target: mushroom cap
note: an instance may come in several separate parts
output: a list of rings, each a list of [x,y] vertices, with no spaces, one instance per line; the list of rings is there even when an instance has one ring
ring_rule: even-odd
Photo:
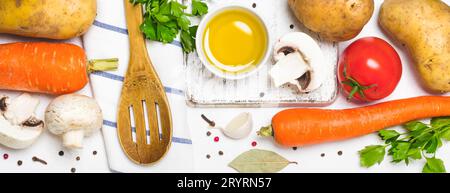
[[[103,119],[101,109],[95,100],[89,97],[83,95],[75,94],[69,94],[67,95],[63,95],[56,98],[50,103],[46,110],[45,116],[46,128],[51,132],[56,135],[61,135],[69,131],[78,130],[84,130],[84,136],[88,136],[102,128],[103,123]]]

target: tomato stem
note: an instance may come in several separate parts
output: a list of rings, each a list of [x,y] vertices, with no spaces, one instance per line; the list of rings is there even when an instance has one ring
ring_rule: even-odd
[[[355,94],[357,93],[363,98],[361,99],[367,100],[367,99],[364,93],[365,90],[372,88],[377,86],[377,84],[373,84],[368,86],[364,86],[360,85],[358,81],[357,81],[353,78],[347,74],[347,65],[344,65],[343,75],[346,80],[341,83],[349,86],[353,88],[352,89],[350,92],[348,98],[347,96],[347,100],[349,100],[353,99]]]

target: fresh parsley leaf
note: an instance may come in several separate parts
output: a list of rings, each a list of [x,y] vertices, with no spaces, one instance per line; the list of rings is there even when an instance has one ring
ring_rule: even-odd
[[[161,14],[157,14],[153,16],[157,19],[157,21],[161,23],[165,23],[171,21],[171,18],[169,16]]]
[[[176,17],[178,18],[179,17],[184,16],[184,11],[187,7],[181,4],[176,1],[171,1],[170,6],[171,4],[171,14]]]
[[[369,146],[360,151],[360,160],[367,168],[376,163],[373,159],[382,159],[377,151],[381,152],[381,148],[389,147],[388,155],[392,156],[392,160],[396,163],[404,161],[408,165],[411,160],[417,160],[425,158],[427,161],[423,168],[423,172],[427,173],[434,172],[445,172],[445,168],[442,160],[435,158],[436,152],[442,145],[442,140],[450,140],[450,117],[439,117],[431,119],[430,124],[426,124],[418,121],[409,122],[403,126],[408,131],[405,133],[399,133],[393,130],[384,130],[379,132],[380,137],[385,141],[386,145],[382,146],[377,145]],[[427,158],[424,154],[432,155],[434,158]],[[400,136],[406,136],[400,139],[399,139]]]
[[[149,2],[146,6],[147,8],[145,9],[149,12],[148,14],[152,15],[154,13],[158,13],[160,9],[160,4],[158,0],[152,0],[150,4]]]
[[[412,159],[416,159],[417,160],[422,158],[421,151],[420,149],[416,148],[411,148],[408,150],[408,154],[407,152],[408,157]]]
[[[410,131],[417,131],[422,130],[427,128],[429,127],[425,124],[421,122],[417,121],[412,121],[414,122],[410,122],[404,125],[404,128]]]
[[[191,36],[188,31],[182,31],[180,37],[182,43],[183,49],[186,52],[191,52],[194,46],[193,46],[195,42],[194,42],[192,37]]]
[[[188,53],[191,52],[195,49],[195,39],[197,28],[199,26],[191,26],[187,31],[183,30],[181,33],[180,37],[182,42],[183,50]]]
[[[145,3],[150,0],[131,0],[129,1],[133,4],[141,3]]]
[[[156,26],[150,19],[146,18],[143,24],[141,24],[140,28],[142,32],[143,32],[147,39],[153,40],[157,41],[158,39],[156,33]]]
[[[166,25],[165,25],[158,23],[157,26],[157,32],[158,40],[164,43],[168,43],[173,42],[176,37],[177,30],[173,28],[171,28]]]
[[[434,136],[425,144],[424,149],[425,149],[427,153],[435,153],[438,147],[442,145],[442,144],[441,140],[438,137]]]
[[[177,19],[178,26],[182,29],[182,30],[187,31],[189,30],[189,26],[191,23],[189,19],[184,15],[183,15]]]
[[[392,154],[393,162],[398,163],[402,161],[404,161],[408,162],[408,154],[410,146],[410,143],[408,142],[401,141],[399,142],[393,143],[393,146],[390,148],[389,153],[391,156]]]
[[[208,11],[208,7],[206,3],[199,0],[192,0],[192,6],[193,14],[184,13],[187,8],[188,7],[175,0],[130,0],[131,3],[136,4],[142,4],[145,10],[144,17],[144,22],[141,24],[140,29],[147,39],[148,39],[165,43],[169,43],[174,41],[178,34],[180,34],[181,44],[184,52],[189,53],[195,51],[195,36],[197,27],[191,25],[189,18],[191,16],[200,16],[206,14]]]
[[[435,158],[427,158],[427,161],[424,167],[423,168],[422,172],[425,173],[445,173],[446,171],[443,161],[439,159]]]
[[[379,145],[374,145],[370,146],[367,146],[362,150],[359,151],[360,157],[360,165],[364,167],[370,167],[377,163],[379,164],[384,160],[385,152],[385,146]]]
[[[437,118],[432,118],[430,122],[431,126],[434,128],[440,128],[446,126],[450,126],[450,117],[435,117]]]
[[[200,16],[204,15],[208,13],[208,7],[206,3],[202,2],[199,0],[192,0],[192,15],[199,16]]]
[[[191,26],[189,29],[190,34],[196,34],[197,32],[198,26]]]
[[[171,13],[171,2],[170,4],[167,0],[165,1],[163,0],[161,4],[160,5],[159,11],[158,13],[165,15],[170,15]]]
[[[401,134],[394,130],[381,130],[380,132],[379,130],[379,135],[382,139],[386,141],[386,143],[389,143],[393,141],[397,140],[397,139],[400,135]]]
[[[448,126],[444,128],[443,127],[441,135],[441,139],[448,141],[450,141],[450,126]]]
[[[418,131],[413,131],[415,132],[411,132],[410,134],[413,139],[411,140],[412,144],[411,146],[415,148],[418,147],[423,147],[433,136],[434,135],[428,132],[422,133],[414,133]]]

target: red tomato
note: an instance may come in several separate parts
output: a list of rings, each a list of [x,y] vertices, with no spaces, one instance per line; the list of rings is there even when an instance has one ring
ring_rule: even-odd
[[[400,57],[394,48],[388,43],[380,38],[372,37],[367,37],[358,40],[349,45],[344,51],[339,60],[339,69],[338,78],[349,100],[354,99],[368,102],[378,100],[389,96],[397,86],[402,74],[402,66]]]

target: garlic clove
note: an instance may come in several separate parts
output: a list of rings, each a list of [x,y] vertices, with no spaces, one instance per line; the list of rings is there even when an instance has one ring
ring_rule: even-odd
[[[253,122],[251,114],[247,112],[238,115],[229,122],[226,126],[227,127],[222,128],[222,132],[227,136],[234,139],[241,139],[246,137],[251,133],[253,126]]]

